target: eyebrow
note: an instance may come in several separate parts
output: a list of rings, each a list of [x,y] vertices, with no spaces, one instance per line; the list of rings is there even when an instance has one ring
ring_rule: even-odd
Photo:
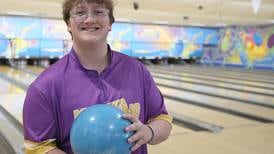
[[[77,10],[81,9],[85,10],[89,10],[89,7],[83,6],[79,7],[77,7],[70,9],[73,10]],[[102,7],[97,7],[93,9],[90,10],[101,10],[106,9],[108,8]]]

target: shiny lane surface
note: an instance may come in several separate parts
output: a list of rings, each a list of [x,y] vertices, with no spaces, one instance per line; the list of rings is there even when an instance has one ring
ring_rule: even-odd
[[[259,122],[224,113],[185,103],[169,99],[165,99],[166,101],[168,110],[174,112],[184,115],[190,116],[193,118],[222,126],[224,128],[220,133],[214,134],[207,132],[196,132],[189,129],[173,125],[173,129],[170,137],[167,141],[155,146],[149,146],[149,153],[154,154],[163,154],[170,153],[179,154],[183,153],[200,154],[206,154],[219,153],[228,154],[232,153],[237,154],[269,153],[274,150],[272,144],[274,143],[274,139],[270,136],[274,135],[274,124],[263,124]],[[164,87],[159,86],[163,93],[164,94],[173,95],[179,97],[183,97],[200,100],[206,100],[205,102],[209,104],[213,102],[214,105],[236,109],[239,108],[239,110],[245,112],[269,118],[273,118],[272,110],[265,108],[235,102],[217,100],[219,102],[214,102],[217,99],[208,97]],[[12,69],[5,72],[6,74],[25,83],[29,83],[36,78],[22,71]],[[22,108],[22,101],[24,98],[24,94],[20,92],[21,98],[17,96],[19,90],[9,90],[14,92],[7,98],[2,97],[5,102],[19,102],[18,104],[11,105],[9,104],[7,108]],[[210,91],[209,89],[214,91],[212,88],[195,85],[180,83],[173,81],[154,78],[157,82],[180,87],[180,86],[199,89],[203,91]],[[39,67],[38,69],[27,67],[27,69],[34,71],[33,72],[39,73],[42,71]],[[21,106],[20,101],[13,100],[14,96],[21,100]],[[18,112],[18,110],[10,109],[11,112]],[[257,100],[264,101],[259,96]],[[1,66],[0,68],[0,72],[4,72]],[[7,90],[12,88],[5,86]],[[3,90],[2,93],[10,93]],[[250,95],[246,94],[248,98]],[[169,74],[165,75],[169,77]],[[220,94],[224,92],[219,92]],[[241,106],[237,105],[241,104]]]

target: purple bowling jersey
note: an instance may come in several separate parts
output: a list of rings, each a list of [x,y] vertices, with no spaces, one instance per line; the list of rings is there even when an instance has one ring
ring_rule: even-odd
[[[29,86],[25,100],[23,110],[23,121],[26,153],[41,153],[49,151],[56,147],[68,153],[73,153],[70,144],[70,129],[75,118],[78,114],[90,105],[101,103],[107,103],[117,107],[128,113],[138,116],[143,123],[147,123],[149,120],[160,119],[171,122],[171,118],[167,113],[162,96],[150,74],[143,64],[137,60],[128,56],[112,50],[109,48],[108,54],[111,62],[99,75],[97,71],[85,69],[81,64],[77,56],[76,52],[72,49],[70,53],[65,56],[47,69]],[[147,154],[147,148],[145,144],[132,154]]]

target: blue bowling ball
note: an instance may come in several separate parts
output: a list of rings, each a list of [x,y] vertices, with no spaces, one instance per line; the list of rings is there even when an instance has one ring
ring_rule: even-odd
[[[75,154],[129,154],[131,146],[127,140],[132,134],[132,132],[125,132],[124,128],[132,123],[130,121],[122,118],[123,112],[119,109],[110,105],[102,104],[96,104],[98,105],[93,105],[89,107],[79,114],[73,123],[72,127],[70,131],[70,140],[72,149]]]

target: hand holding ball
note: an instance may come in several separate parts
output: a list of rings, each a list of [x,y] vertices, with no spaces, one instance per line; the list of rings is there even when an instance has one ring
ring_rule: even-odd
[[[132,134],[132,132],[124,132],[126,127],[132,123],[127,120],[122,118],[123,112],[119,109],[110,105],[102,104],[94,105],[89,107],[79,114],[79,115],[75,120],[72,126],[70,133],[70,139],[72,148],[75,154],[95,154],[100,153],[100,154],[104,153],[111,154],[129,154],[131,145],[129,144],[127,140]]]

